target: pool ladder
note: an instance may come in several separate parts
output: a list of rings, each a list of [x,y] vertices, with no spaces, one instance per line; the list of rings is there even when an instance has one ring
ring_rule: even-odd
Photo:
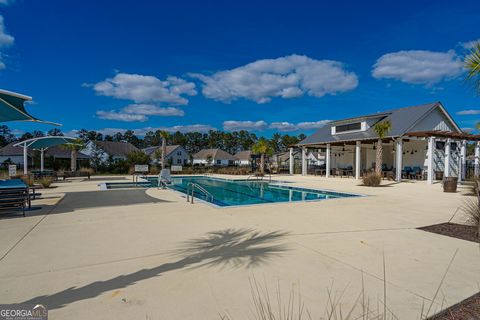
[[[264,176],[260,176],[253,174],[252,174],[247,177],[247,180],[252,180],[250,179],[257,181],[263,181],[266,176],[266,174],[262,175]],[[268,173],[268,181],[271,182],[272,180],[272,178],[271,173]]]
[[[192,205],[194,202],[194,195],[195,189],[197,189],[203,193],[204,193],[208,201],[209,198],[211,203],[212,201],[213,203],[213,195],[204,188],[196,183],[191,182],[187,184],[187,202],[191,202]],[[191,195],[190,193],[191,191]],[[191,201],[190,199],[191,197]]]

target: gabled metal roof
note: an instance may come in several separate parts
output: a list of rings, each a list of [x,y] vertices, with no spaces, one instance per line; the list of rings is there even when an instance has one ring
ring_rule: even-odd
[[[432,111],[438,107],[459,133],[461,130],[445,109],[440,102],[436,102],[426,104],[402,108],[390,110],[377,114],[378,121],[389,120],[393,126],[387,137],[392,138],[403,136]],[[373,129],[373,125],[365,131],[358,131],[331,135],[331,127],[345,121],[340,120],[330,122],[296,145],[301,146],[312,145],[351,141],[376,139],[377,136]],[[376,116],[371,114],[370,115],[357,117],[347,119],[352,121],[356,119],[373,118]]]

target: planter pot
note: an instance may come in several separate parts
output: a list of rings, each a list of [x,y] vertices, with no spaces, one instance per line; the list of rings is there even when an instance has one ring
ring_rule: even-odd
[[[443,180],[444,176],[443,175],[443,171],[435,171],[435,179],[438,180]]]
[[[443,181],[443,186],[444,192],[449,192],[453,193],[457,191],[457,186],[458,178],[456,177],[445,177]]]

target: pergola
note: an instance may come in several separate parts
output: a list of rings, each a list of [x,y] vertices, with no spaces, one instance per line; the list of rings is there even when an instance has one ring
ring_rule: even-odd
[[[37,150],[40,150],[41,154],[41,171],[44,171],[44,151],[51,147],[59,145],[70,144],[75,144],[76,138],[61,136],[47,136],[45,137],[39,137],[19,142],[13,145],[16,146],[23,147],[24,170],[24,174],[28,173],[27,149],[29,148]]]
[[[432,185],[434,178],[434,152],[436,139],[440,139],[445,142],[445,167],[444,176],[450,176],[451,148],[452,141],[460,141],[459,173],[458,171],[459,180],[463,180],[465,175],[466,157],[466,141],[475,142],[475,176],[480,175],[480,135],[471,134],[462,132],[442,131],[433,130],[431,131],[426,131],[410,132],[398,137],[389,137],[382,140],[387,143],[393,142],[395,150],[395,156],[396,170],[395,174],[397,182],[402,180],[402,153],[403,143],[412,139],[423,139],[427,140],[427,183]],[[326,147],[326,153],[325,157],[326,163],[326,176],[330,177],[331,159],[331,148],[334,146],[354,146],[355,158],[354,156],[355,176],[356,180],[360,178],[360,163],[361,145],[366,144],[375,143],[378,139],[367,138],[354,141],[342,141],[318,144],[306,145],[301,145],[302,153],[302,175],[307,175],[306,152],[306,148],[315,148]],[[293,161],[290,161],[290,173],[293,174]],[[293,145],[290,149],[290,157],[292,160],[293,154]]]

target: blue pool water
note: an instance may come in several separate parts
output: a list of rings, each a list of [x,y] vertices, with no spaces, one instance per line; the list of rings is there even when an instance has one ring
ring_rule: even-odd
[[[293,187],[260,181],[240,181],[229,180],[207,177],[193,176],[195,177],[172,177],[172,184],[167,187],[186,194],[189,183],[194,183],[199,185],[208,191],[213,196],[213,200],[200,191],[195,190],[195,197],[212,203],[218,206],[233,206],[259,204],[298,201],[306,201],[323,200],[337,198],[354,197],[359,195]],[[153,186],[157,186],[157,178],[148,178]]]

